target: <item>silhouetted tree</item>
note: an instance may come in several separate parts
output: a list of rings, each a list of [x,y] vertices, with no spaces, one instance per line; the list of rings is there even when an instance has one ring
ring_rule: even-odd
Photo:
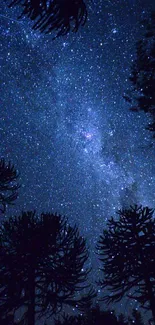
[[[15,165],[11,165],[11,162],[8,163],[7,164],[3,158],[0,161],[0,210],[3,214],[6,210],[7,205],[12,204],[16,199],[18,195],[18,190],[20,186],[17,181],[19,176],[19,175],[14,166]]]
[[[131,106],[131,110],[136,111],[142,110],[147,113],[150,113],[152,118],[152,123],[149,124],[147,128],[149,130],[155,132],[155,72],[155,12],[153,12],[151,16],[148,20],[143,21],[143,25],[145,26],[145,33],[142,40],[138,41],[136,45],[136,58],[133,63],[131,69],[131,75],[129,79],[131,81],[132,87],[130,93],[123,97],[129,102]]]
[[[118,212],[119,219],[115,220],[112,216],[107,223],[107,228],[103,230],[103,235],[101,236],[97,246],[98,253],[103,266],[104,279],[99,284],[110,291],[110,294],[106,294],[103,298],[104,301],[108,303],[115,301],[120,301],[125,294],[130,298],[135,299],[140,303],[142,307],[151,310],[155,322],[155,221],[153,217],[153,210],[146,207],[131,206],[130,209],[120,210]]]
[[[83,315],[77,315],[75,316],[66,314],[68,315],[66,315],[64,314],[61,318],[57,319],[55,319],[55,325],[86,325],[85,319]]]
[[[86,314],[74,315],[65,315],[65,314],[57,319],[55,319],[55,325],[129,325],[133,324],[138,325],[144,325],[142,318],[141,313],[135,309],[133,309],[132,314],[132,316],[127,318],[122,314],[121,314],[116,317],[114,311],[110,311],[101,310],[99,306],[97,305],[93,307],[92,307],[88,310]]]
[[[114,313],[115,312],[105,311],[101,311],[99,307],[92,307],[86,314],[74,316],[64,315],[62,319],[55,320],[55,325],[105,325],[120,325],[117,320],[117,318]],[[123,325],[125,324],[120,324]]]
[[[5,319],[1,318],[1,315],[0,318],[0,324],[3,325],[17,325],[17,323],[14,323],[13,315],[7,315],[7,317]],[[18,325],[20,325],[19,322]]]
[[[118,315],[118,324],[121,325],[128,325],[128,323],[125,316],[121,313],[121,314]]]
[[[141,313],[137,310],[135,309],[133,309],[132,313],[132,317],[127,320],[129,320],[129,324],[144,325],[144,322],[143,322]]]
[[[87,312],[85,316],[86,316],[86,324],[99,325],[107,324],[112,325],[117,325],[117,319],[115,315],[114,311],[109,311],[111,310],[105,311],[101,310],[99,305],[97,303],[97,305],[93,307]]]
[[[56,37],[63,35],[65,35],[70,31],[77,32],[80,25],[84,25],[86,21],[87,17],[87,11],[86,6],[83,0],[7,0],[5,1],[10,2],[9,7],[17,5],[21,6],[23,10],[20,17],[27,16],[33,21],[35,22],[33,26],[33,30],[38,30],[41,32],[50,33],[55,30],[57,33]]]
[[[63,304],[74,306],[80,309],[81,305],[88,304],[94,296],[93,291],[87,286],[87,292],[84,296],[80,297],[79,292],[85,288],[85,283],[89,269],[83,269],[88,257],[85,240],[80,235],[76,226],[72,227],[68,225],[68,221],[63,217],[52,214],[41,214],[41,216],[36,216],[35,212],[25,212],[20,216],[4,220],[0,228],[1,251],[0,260],[0,313],[4,319],[9,312],[15,314],[19,309],[23,308],[23,316],[20,324],[34,325],[37,317],[41,317],[47,314],[49,316],[61,310]],[[77,291],[78,293],[78,298],[75,297]]]

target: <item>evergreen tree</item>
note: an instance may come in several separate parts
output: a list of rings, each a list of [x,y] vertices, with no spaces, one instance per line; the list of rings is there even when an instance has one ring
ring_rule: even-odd
[[[107,228],[103,230],[103,235],[101,235],[97,246],[98,254],[103,266],[102,270],[104,274],[104,278],[100,281],[100,285],[110,291],[110,294],[106,294],[103,298],[104,301],[108,303],[121,300],[125,295],[132,299],[136,299],[142,307],[152,311],[152,314],[155,322],[155,221],[153,217],[153,210],[146,207],[131,206],[130,209],[120,210],[118,212],[118,219],[114,220],[112,216],[107,223]]]
[[[57,319],[55,319],[55,325],[133,325],[131,324],[140,325],[144,325],[144,323],[142,319],[141,313],[135,309],[133,309],[132,314],[132,316],[127,319],[123,314],[119,314],[116,318],[116,316],[114,312],[109,310],[110,311],[101,310],[99,306],[97,305],[95,306],[90,308],[86,313],[78,315],[71,315],[65,314],[60,317]],[[46,325],[46,321],[45,324]]]
[[[131,70],[131,74],[129,79],[132,86],[130,92],[123,97],[129,102],[131,106],[131,110],[136,111],[142,110],[143,111],[150,114],[152,118],[152,123],[149,124],[147,128],[151,131],[155,132],[155,12],[153,12],[150,18],[142,22],[145,28],[145,32],[143,38],[137,42],[136,47],[136,57],[132,65]]]
[[[55,320],[55,325],[105,325],[120,325],[120,324],[117,320],[117,318],[114,313],[115,312],[106,311],[102,311],[97,306],[89,309],[86,314],[74,316],[64,315],[62,319]],[[122,323],[121,325],[126,325]]]
[[[142,317],[140,312],[135,309],[133,309],[132,313],[132,317],[129,317],[127,321],[127,318],[122,314],[121,314],[116,317],[114,312],[109,310],[110,311],[105,311],[100,309],[98,305],[94,307],[90,308],[88,312],[86,314],[76,315],[66,315],[64,314],[61,318],[55,319],[55,325],[133,325],[131,324],[140,325],[144,325],[144,322],[142,321]]]
[[[118,315],[118,324],[121,325],[128,325],[128,321],[127,323],[126,318],[122,313]],[[136,324],[135,323],[135,325],[136,325]]]
[[[50,33],[55,30],[57,34],[56,37],[63,35],[66,35],[70,30],[76,33],[80,26],[85,24],[87,17],[87,11],[86,6],[83,0],[34,0],[5,0],[10,2],[9,7],[13,6],[20,5],[23,10],[20,17],[26,16],[30,18],[34,22],[33,29],[38,30],[41,32]]]
[[[132,317],[130,321],[130,324],[143,325],[144,325],[144,322],[143,322],[141,313],[137,310],[135,309],[133,309],[132,313]]]
[[[20,186],[18,183],[18,179],[19,175],[14,166],[15,165],[11,165],[11,162],[8,163],[7,164],[3,158],[0,161],[0,211],[3,213],[5,213],[7,205],[12,204],[16,199],[18,195],[18,190]]]
[[[21,320],[21,324],[34,325],[37,317],[41,317],[47,314],[49,316],[56,313],[61,310],[63,304],[74,306],[80,309],[81,305],[88,305],[94,296],[93,292],[91,289],[83,296],[78,295],[85,287],[87,276],[89,269],[84,269],[84,265],[88,257],[85,240],[80,235],[76,226],[72,227],[68,225],[68,221],[63,217],[52,214],[43,214],[39,217],[33,212],[24,212],[21,216],[8,219],[2,222],[0,229],[1,250],[0,261],[0,312],[4,320],[9,313],[15,316],[18,309],[23,310],[23,316]],[[78,298],[75,298],[77,292]]]
[[[86,325],[85,318],[84,319],[83,315],[75,315],[77,316],[72,315],[64,314],[61,318],[55,319],[55,325]]]

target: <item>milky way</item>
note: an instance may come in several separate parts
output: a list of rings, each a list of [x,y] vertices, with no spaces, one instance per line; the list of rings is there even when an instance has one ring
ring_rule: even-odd
[[[155,187],[154,183],[155,175],[154,142],[150,133],[145,130],[149,117],[142,113],[131,113],[122,96],[125,90],[130,87],[128,79],[130,66],[135,54],[135,41],[141,37],[143,30],[138,23],[153,7],[154,0],[144,1],[97,1],[89,4],[89,19],[85,27],[81,28],[77,34],[71,34],[53,41],[50,35],[46,36],[32,31],[31,24],[27,19],[17,20],[18,10],[8,9],[4,0],[0,6],[0,22],[1,42],[0,46],[1,82],[1,108],[0,131],[2,135],[2,139],[0,148],[1,154],[7,160],[11,160],[20,172],[20,181],[22,185],[15,207],[8,209],[8,213],[18,213],[22,210],[52,211],[66,215],[71,223],[77,223],[81,231],[88,239],[92,252],[94,251],[96,241],[108,217],[115,214],[115,210],[133,203],[147,205],[151,207],[155,207]]]

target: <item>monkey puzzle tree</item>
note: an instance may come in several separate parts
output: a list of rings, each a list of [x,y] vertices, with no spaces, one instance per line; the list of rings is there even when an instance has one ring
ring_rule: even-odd
[[[132,313],[132,317],[130,317],[128,318],[129,322],[129,324],[133,324],[133,323],[137,325],[144,325],[144,324],[141,313],[137,310],[135,309],[133,309]]]
[[[100,306],[94,306],[88,310],[86,314],[78,315],[76,316],[64,315],[61,319],[55,320],[55,325],[102,325],[106,324],[111,325],[126,325],[125,323],[121,323],[117,321],[117,317],[115,316],[114,312],[108,311],[103,311],[98,307]]]
[[[97,305],[93,307],[92,307],[88,310],[86,314],[74,315],[63,315],[62,317],[55,320],[55,325],[108,325],[129,325],[133,324],[138,325],[144,325],[142,318],[141,313],[135,309],[133,309],[132,314],[132,316],[128,317],[128,319],[122,314],[121,314],[116,317],[114,311],[107,310],[109,311],[107,311],[99,309],[101,308]]]
[[[3,213],[5,213],[7,205],[12,204],[16,199],[18,195],[18,190],[20,186],[17,181],[19,176],[19,175],[14,166],[15,165],[11,165],[11,163],[6,163],[4,159],[2,158],[0,161],[0,211]]]
[[[79,308],[83,305],[89,303],[94,296],[93,292],[90,288],[88,293],[83,296],[78,295],[78,299],[74,296],[85,288],[87,276],[89,269],[84,269],[84,265],[88,257],[85,240],[80,235],[76,226],[72,227],[68,225],[68,221],[63,217],[52,214],[41,214],[41,216],[36,216],[35,212],[24,212],[21,216],[7,219],[3,222],[0,228],[1,251],[0,258],[0,314],[5,318],[10,313],[16,314],[19,309],[23,311],[23,316],[21,320],[21,325],[23,319],[23,324],[34,325],[37,318],[45,315],[49,316],[62,309],[63,304],[67,304]]]
[[[5,1],[10,2],[9,7],[19,5],[23,8],[20,18],[24,16],[28,16],[31,20],[35,22],[33,26],[33,30],[39,30],[40,32],[51,33],[52,31],[56,31],[56,37],[63,35],[65,35],[70,31],[77,32],[80,26],[85,24],[87,17],[87,11],[85,3],[81,0],[9,0]]]
[[[147,207],[130,206],[130,209],[120,210],[118,212],[119,218],[115,220],[112,216],[107,223],[107,228],[103,230],[103,235],[101,235],[97,246],[98,254],[103,266],[102,270],[104,274],[103,280],[100,281],[100,285],[104,288],[108,289],[111,293],[104,296],[103,300],[108,303],[121,300],[125,295],[130,298],[135,299],[139,302],[142,307],[152,311],[153,318],[155,322],[155,222],[153,216],[154,210]]]
[[[152,122],[148,125],[147,129],[155,133],[155,12],[153,12],[150,18],[145,20],[142,22],[145,27],[145,32],[142,40],[138,41],[136,45],[136,57],[131,67],[131,74],[129,79],[132,86],[128,94],[123,97],[129,102],[131,106],[131,110],[135,111],[139,111],[141,110],[147,113],[149,113],[152,118]]]

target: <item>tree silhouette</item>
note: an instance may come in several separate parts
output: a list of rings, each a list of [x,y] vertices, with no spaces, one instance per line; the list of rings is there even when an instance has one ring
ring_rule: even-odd
[[[134,309],[132,312],[132,317],[129,317],[127,321],[126,317],[122,314],[121,314],[116,317],[115,313],[112,311],[107,311],[101,310],[99,306],[97,305],[88,310],[86,314],[76,315],[77,316],[71,315],[65,315],[65,313],[62,317],[55,320],[55,325],[108,325],[128,325],[132,324],[139,325],[144,325],[140,312]]]
[[[5,213],[7,205],[12,204],[16,199],[18,195],[18,190],[20,186],[17,181],[19,176],[19,175],[14,166],[15,165],[11,165],[11,162],[8,163],[7,164],[3,158],[0,161],[0,211],[3,213]]]
[[[141,313],[137,310],[135,309],[133,309],[132,313],[132,317],[128,319],[130,324],[134,324],[133,323],[137,325],[144,325],[144,322],[143,322]]]
[[[118,315],[118,321],[119,325],[128,325],[128,321],[127,323],[126,318],[122,313]]]
[[[121,324],[117,321],[117,317],[115,316],[114,312],[108,311],[101,311],[99,306],[96,306],[89,309],[86,314],[74,316],[64,315],[62,319],[55,320],[55,325],[105,325],[125,325],[125,323],[121,323]]]
[[[133,309],[131,314],[132,315],[128,317],[128,319],[122,314],[118,315],[118,324],[121,325],[134,325],[132,324],[139,325],[144,325],[144,323],[142,319],[142,316],[139,310]]]
[[[129,79],[132,86],[129,93],[123,97],[130,103],[132,111],[137,111],[141,110],[145,112],[150,114],[152,118],[152,122],[148,125],[147,129],[155,133],[155,90],[154,92],[155,86],[155,12],[153,12],[148,20],[145,20],[142,22],[145,27],[145,32],[142,40],[138,41],[136,44],[136,57],[132,65],[131,70],[131,75]]]
[[[68,221],[63,217],[52,214],[42,213],[40,217],[33,212],[24,212],[21,216],[8,219],[2,222],[0,229],[1,248],[0,263],[0,314],[3,315],[3,320],[10,313],[16,314],[19,309],[23,308],[23,316],[20,324],[34,325],[37,318],[47,314],[49,316],[61,310],[63,304],[74,306],[80,309],[81,304],[89,304],[94,295],[91,289],[83,296],[79,296],[79,292],[86,287],[85,283],[89,269],[83,269],[88,257],[85,240],[80,235],[76,226],[72,227],[68,225]],[[75,297],[77,292],[78,298]]]
[[[66,316],[65,314],[60,318],[62,319],[58,318],[60,319],[55,319],[55,325],[83,325],[87,324],[85,322],[85,318],[81,315],[75,315],[77,316],[69,315],[67,314]]]
[[[23,10],[19,18],[26,16],[30,18],[34,22],[33,29],[41,32],[50,33],[55,30],[57,34],[55,38],[62,35],[66,35],[70,31],[77,32],[80,26],[80,25],[84,25],[87,19],[87,11],[85,3],[81,0],[10,0],[9,7],[19,5],[21,6]]]
[[[16,323],[14,323],[13,316],[11,315],[7,315],[7,317],[5,319],[1,318],[1,315],[0,318],[0,324],[3,325],[16,325],[18,324]],[[18,325],[21,325],[20,324],[19,322]]]
[[[103,230],[103,235],[101,236],[97,246],[98,254],[103,266],[102,270],[104,273],[104,278],[100,281],[100,285],[104,288],[106,287],[110,292],[110,294],[106,294],[103,298],[104,301],[108,303],[115,301],[120,301],[125,294],[130,298],[135,299],[139,302],[142,307],[152,311],[152,314],[155,322],[155,222],[153,216],[153,210],[146,207],[131,206],[130,209],[120,210],[118,212],[119,219],[115,221],[112,216],[107,223],[107,228]]]

